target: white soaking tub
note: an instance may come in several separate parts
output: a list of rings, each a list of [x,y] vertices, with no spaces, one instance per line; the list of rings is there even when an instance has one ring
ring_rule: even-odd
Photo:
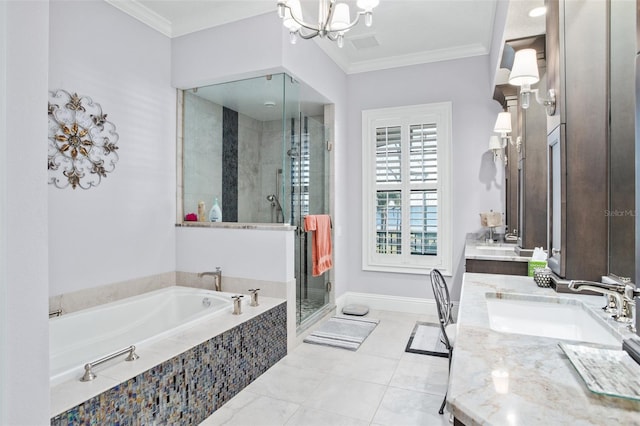
[[[49,319],[50,343],[50,387],[71,379],[78,380],[83,376],[85,364],[132,345],[139,346],[150,343],[174,334],[203,320],[222,313],[232,311],[233,305],[231,294],[186,287],[173,286]],[[123,356],[118,358],[115,362],[125,362]]]

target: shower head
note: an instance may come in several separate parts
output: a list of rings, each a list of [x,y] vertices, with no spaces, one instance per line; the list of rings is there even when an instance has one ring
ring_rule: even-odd
[[[276,194],[271,194],[266,197],[266,199],[270,202],[275,202],[277,199],[275,195]]]

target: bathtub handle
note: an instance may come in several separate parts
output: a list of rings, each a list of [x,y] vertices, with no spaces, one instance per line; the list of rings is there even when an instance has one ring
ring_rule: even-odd
[[[99,359],[84,365],[85,371],[83,377],[79,380],[85,382],[94,380],[98,376],[92,372],[92,368],[110,360],[126,353],[129,353],[125,361],[134,361],[140,357],[135,353],[136,346],[132,345],[128,347],[112,353]]]
[[[261,289],[257,288],[255,289],[251,289],[247,290],[251,293],[251,299],[250,306],[255,307],[255,306],[259,306],[258,299],[258,291]]]

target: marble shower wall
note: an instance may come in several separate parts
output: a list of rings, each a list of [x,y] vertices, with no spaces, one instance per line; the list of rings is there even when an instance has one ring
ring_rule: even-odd
[[[197,212],[198,201],[204,201],[208,213],[216,196],[222,208],[223,221],[254,223],[271,223],[280,218],[265,197],[276,193],[286,211],[288,195],[283,195],[282,182],[287,178],[283,173],[283,153],[282,120],[276,120],[263,122],[221,106],[185,91],[184,104],[184,149],[183,162],[185,173],[183,180],[184,184],[184,214]]]
[[[183,177],[184,193],[183,191],[184,213],[196,213],[199,200],[205,202],[207,210],[212,206],[214,188],[218,188],[216,196],[221,196],[219,188],[222,188],[222,170],[221,166],[222,152],[222,107],[197,96],[189,91],[184,91],[184,113],[185,117],[183,131],[184,138],[183,157],[183,170],[188,171]]]

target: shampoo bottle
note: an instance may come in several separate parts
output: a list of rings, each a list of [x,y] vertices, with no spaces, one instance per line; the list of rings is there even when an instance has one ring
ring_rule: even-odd
[[[205,218],[206,213],[206,209],[204,201],[200,201],[198,204],[197,215],[198,213],[198,221],[199,221],[203,222],[207,220]]]
[[[209,215],[209,220],[212,222],[219,222],[222,220],[222,216],[221,209],[218,202],[218,198],[216,197],[215,196],[214,201],[212,207],[210,210]]]

